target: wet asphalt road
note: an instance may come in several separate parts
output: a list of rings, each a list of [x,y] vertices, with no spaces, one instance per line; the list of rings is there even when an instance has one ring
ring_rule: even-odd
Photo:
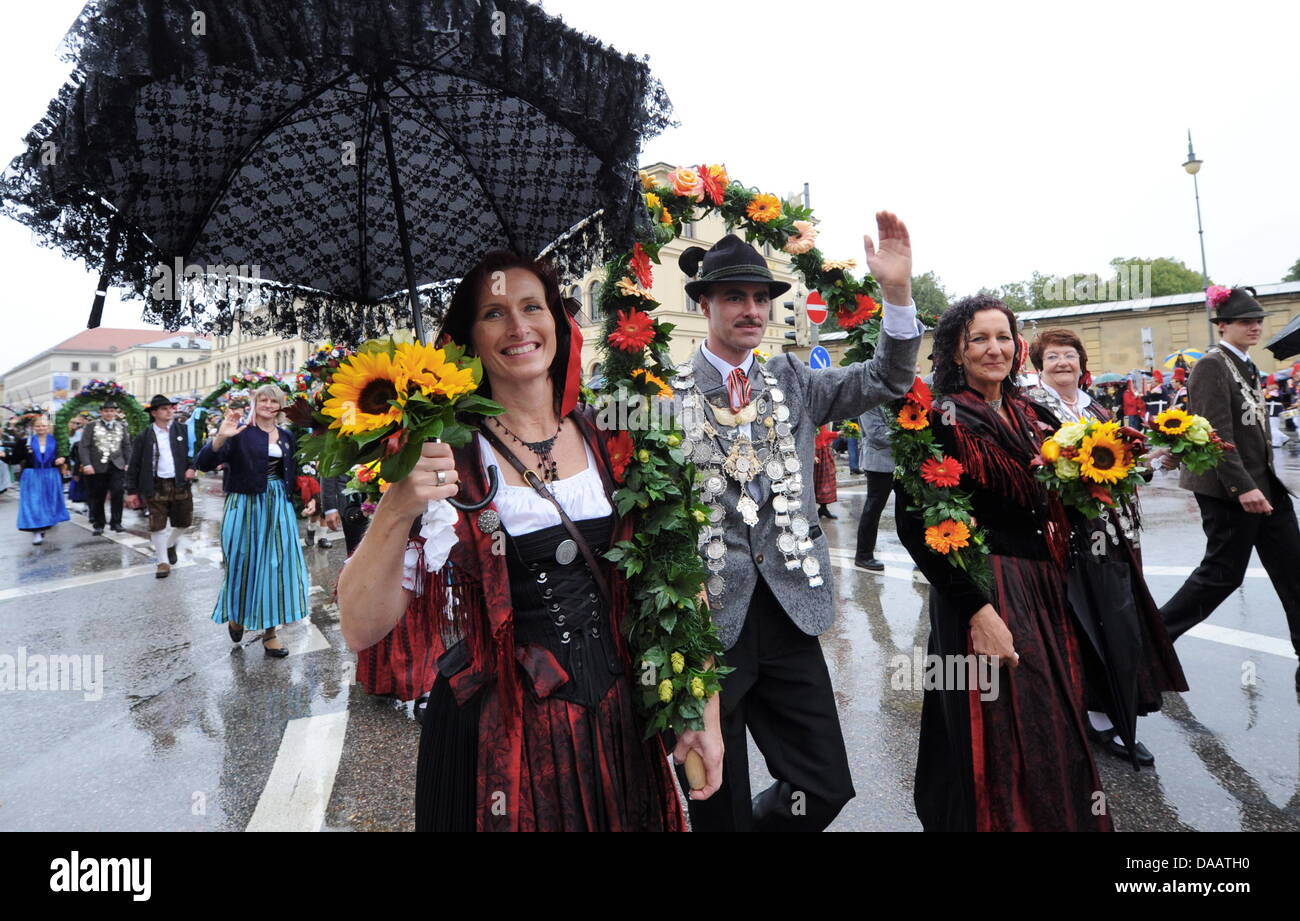
[[[0,689],[0,830],[234,830],[257,829],[400,830],[413,828],[413,785],[418,729],[408,706],[369,697],[351,682],[354,658],[342,640],[330,596],[343,556],[342,544],[306,551],[313,585],[311,618],[280,630],[293,655],[281,661],[266,657],[251,630],[237,648],[210,618],[221,580],[218,534],[221,500],[212,479],[202,481],[196,528],[170,578],[156,581],[143,517],[126,511],[127,536],[94,538],[82,514],[55,529],[40,548],[14,529],[18,503],[13,491],[0,496],[0,657],[89,655],[73,689]],[[1255,559],[1245,584],[1208,621],[1207,637],[1188,635],[1177,646],[1192,690],[1166,695],[1163,712],[1140,720],[1139,736],[1157,757],[1156,767],[1138,772],[1102,751],[1095,752],[1115,823],[1120,830],[1300,830],[1300,707],[1281,605]],[[840,609],[836,625],[823,637],[858,793],[831,828],[841,830],[920,829],[910,802],[922,691],[893,688],[893,658],[925,646],[927,590],[892,532],[892,507],[882,523],[879,554],[889,568],[881,575],[850,566],[864,488],[849,481],[841,489],[837,521],[823,522],[832,547]],[[1160,474],[1144,494],[1144,551],[1151,590],[1158,603],[1173,595],[1205,546],[1195,502],[1170,475]],[[1278,454],[1285,481],[1300,493],[1300,459]],[[751,743],[752,784],[756,791],[770,782]]]

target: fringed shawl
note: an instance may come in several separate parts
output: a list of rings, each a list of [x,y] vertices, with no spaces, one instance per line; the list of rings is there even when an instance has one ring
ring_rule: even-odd
[[[1040,421],[1029,403],[1015,397],[1007,397],[1004,404],[1012,421],[1007,422],[975,391],[967,389],[954,394],[934,398],[932,413],[941,417],[950,401],[956,417],[951,427],[955,437],[959,460],[966,474],[982,488],[1035,513],[1043,522],[1044,535],[1053,559],[1062,569],[1067,563],[1070,528],[1063,505],[1034,476],[1031,465],[1043,439],[1052,429]]]

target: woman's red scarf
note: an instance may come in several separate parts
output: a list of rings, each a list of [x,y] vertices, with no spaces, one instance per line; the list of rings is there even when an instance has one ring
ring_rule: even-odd
[[[1045,522],[1044,533],[1053,558],[1062,567],[1066,565],[1070,528],[1063,505],[1034,476],[1031,465],[1044,438],[1051,434],[1051,427],[1039,421],[1034,409],[1021,398],[1008,396],[1003,400],[1010,419],[1009,425],[976,391],[966,389],[954,394],[935,397],[931,412],[942,417],[950,402],[956,417],[951,427],[955,435],[960,461],[966,473],[983,488],[1037,513]]]

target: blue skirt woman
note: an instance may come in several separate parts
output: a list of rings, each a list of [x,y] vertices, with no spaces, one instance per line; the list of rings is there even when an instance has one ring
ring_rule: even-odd
[[[212,618],[215,623],[235,622],[247,629],[267,629],[306,618],[310,610],[308,577],[293,507],[286,494],[283,482],[279,477],[268,480],[265,492],[250,494],[234,492],[228,495],[225,503],[221,537],[226,569],[226,576]]]
[[[23,472],[20,481],[20,503],[17,526],[19,530],[39,532],[70,519],[64,497],[61,472],[54,464],[58,452],[57,442],[53,435],[46,435],[43,446],[37,436],[29,436]]]

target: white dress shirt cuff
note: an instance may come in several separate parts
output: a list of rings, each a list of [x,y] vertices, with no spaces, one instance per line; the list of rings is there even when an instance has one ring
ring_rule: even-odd
[[[894,305],[884,300],[882,308],[882,321],[881,328],[884,333],[897,340],[907,340],[921,336],[924,330],[923,326],[917,318],[917,312],[914,300],[905,306]]]

